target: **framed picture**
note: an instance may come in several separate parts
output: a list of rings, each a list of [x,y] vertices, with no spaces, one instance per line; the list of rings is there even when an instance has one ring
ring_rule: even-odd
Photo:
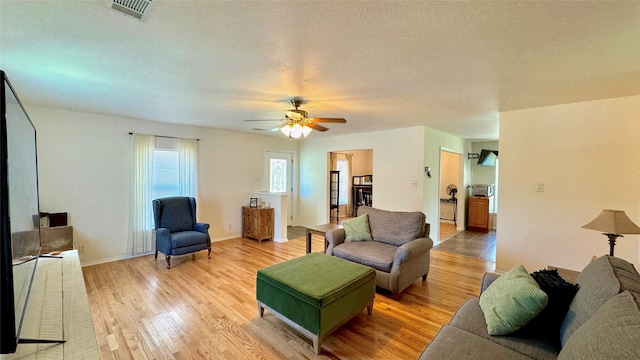
[[[250,207],[253,208],[257,208],[258,206],[258,198],[250,198]]]

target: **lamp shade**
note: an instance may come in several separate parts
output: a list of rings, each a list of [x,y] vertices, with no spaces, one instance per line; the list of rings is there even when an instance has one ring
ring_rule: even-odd
[[[628,218],[624,211],[606,209],[601,212],[599,216],[590,222],[582,226],[582,228],[600,231],[606,234],[640,234],[640,228]]]

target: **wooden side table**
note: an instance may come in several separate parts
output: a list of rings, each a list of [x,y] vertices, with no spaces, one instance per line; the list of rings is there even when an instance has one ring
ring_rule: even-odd
[[[330,223],[329,224],[325,224],[313,226],[305,226],[307,230],[306,235],[306,252],[307,254],[311,252],[312,234],[320,235],[324,237],[326,232],[331,230],[343,228],[344,226]],[[327,243],[325,238],[324,245],[324,249],[326,253]]]
[[[571,283],[575,283],[580,272],[572,270],[557,267],[553,266],[547,266],[547,270],[557,270],[558,273],[560,277],[566,281]]]
[[[252,238],[258,240],[259,244],[263,240],[271,239],[272,241],[274,234],[274,208],[253,208],[246,206],[242,206],[242,238]]]

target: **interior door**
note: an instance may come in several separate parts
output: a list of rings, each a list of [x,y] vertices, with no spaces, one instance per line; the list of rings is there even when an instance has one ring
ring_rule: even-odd
[[[293,202],[293,154],[284,152],[271,152],[269,151],[265,153],[265,185],[269,192],[283,193],[287,193],[287,226],[291,226],[294,223],[293,218],[294,210],[292,206]]]

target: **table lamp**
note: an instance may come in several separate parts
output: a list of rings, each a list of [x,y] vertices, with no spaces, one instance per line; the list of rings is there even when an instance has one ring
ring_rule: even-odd
[[[640,234],[640,228],[628,218],[624,211],[606,209],[601,212],[599,216],[587,224],[583,225],[582,228],[600,231],[609,238],[610,252],[610,256],[614,256],[614,246],[618,237],[623,237],[622,234]]]

